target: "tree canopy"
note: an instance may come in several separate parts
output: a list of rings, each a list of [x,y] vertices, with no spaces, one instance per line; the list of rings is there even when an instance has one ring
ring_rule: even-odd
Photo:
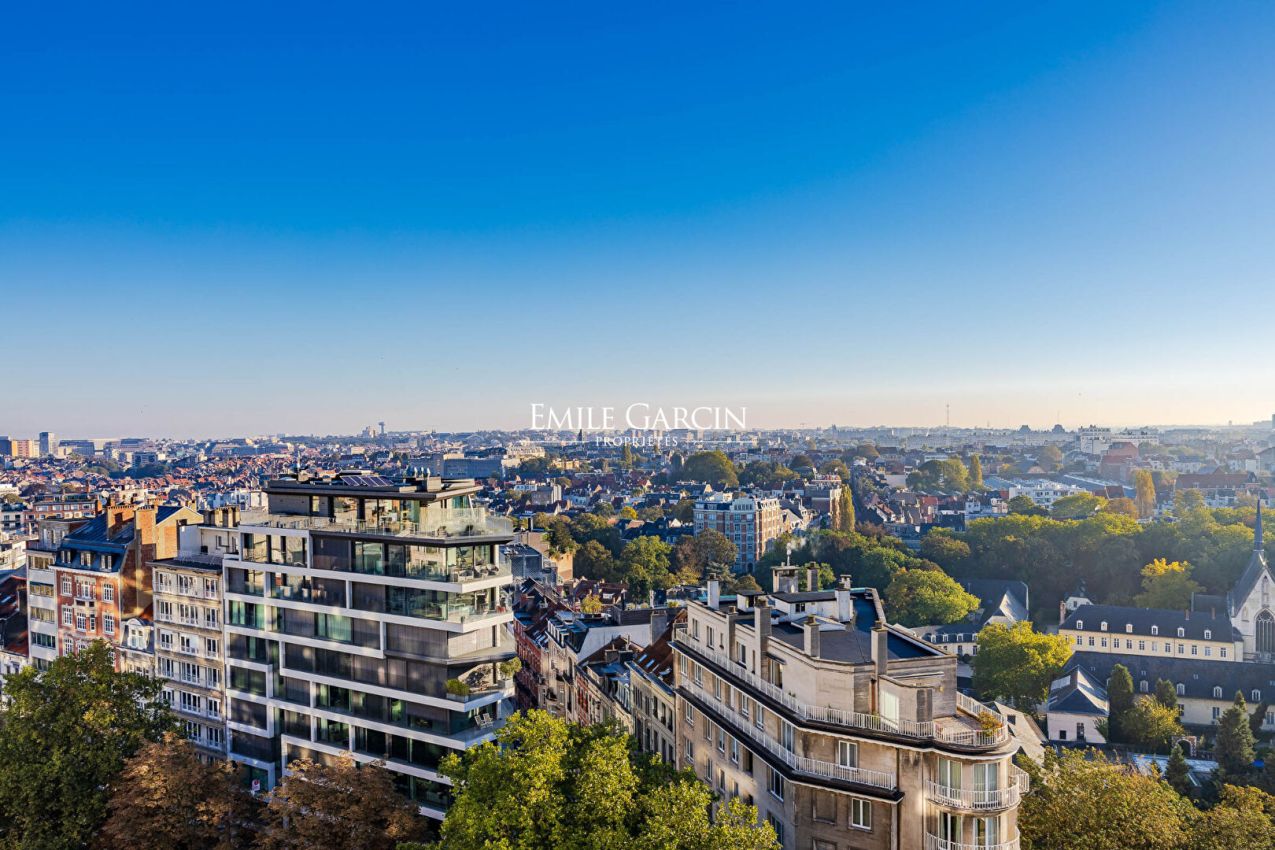
[[[1050,682],[1061,669],[1071,654],[1070,644],[1063,636],[1035,632],[1030,621],[1020,621],[1011,626],[995,623],[987,624],[978,635],[978,653],[973,657],[974,687],[985,696],[1008,702],[1021,710],[1034,711],[1037,705],[1046,699]]]
[[[692,454],[683,463],[680,474],[681,479],[708,484],[716,489],[725,489],[738,486],[740,482],[734,465],[720,449]]]
[[[886,609],[891,619],[907,626],[954,623],[962,619],[977,608],[979,599],[963,590],[959,584],[939,569],[906,569],[896,573],[885,593]]]
[[[441,769],[454,783],[455,798],[443,824],[440,850],[540,850],[551,847],[572,850],[631,847],[640,850],[778,850],[779,845],[769,824],[758,824],[756,810],[737,801],[720,809],[715,820],[710,817],[711,791],[687,772],[677,773],[656,759],[638,754],[627,736],[605,726],[585,727],[571,724],[538,710],[515,716],[498,732],[498,744],[490,742],[444,760]]]

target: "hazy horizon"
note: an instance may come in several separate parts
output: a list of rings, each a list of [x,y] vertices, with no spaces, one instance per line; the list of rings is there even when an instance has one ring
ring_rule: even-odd
[[[527,428],[529,405],[725,405],[748,408],[750,427],[899,422],[970,427],[1266,421],[1275,409],[1275,370],[1262,366],[1261,318],[1274,312],[1275,136],[1275,5],[990,4],[980,7],[728,6],[387,7],[363,18],[254,7],[53,10],[18,6],[0,33],[0,305],[6,356],[0,359],[0,434],[228,436],[267,433],[352,433],[383,419],[391,430]]]

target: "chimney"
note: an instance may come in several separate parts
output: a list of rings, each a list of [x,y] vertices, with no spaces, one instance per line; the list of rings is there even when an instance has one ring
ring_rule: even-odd
[[[850,575],[841,575],[839,579],[839,584],[834,593],[836,601],[838,621],[844,623],[852,623],[854,618]]]
[[[879,676],[886,673],[888,658],[888,630],[884,625],[878,624],[872,631],[871,656],[875,666],[876,672]]]
[[[720,601],[720,580],[714,578],[707,581],[707,603],[709,607],[715,610],[719,609]]]
[[[807,656],[811,658],[818,658],[820,654],[820,629],[818,621],[814,615],[809,615],[803,624],[804,638],[804,650]]]
[[[771,616],[768,601],[765,596],[758,596],[754,613],[754,628],[758,643],[758,657],[763,659],[768,648],[768,642],[771,631]]]
[[[814,566],[809,566],[806,571],[807,575],[807,590],[813,592],[818,590],[818,568]]]

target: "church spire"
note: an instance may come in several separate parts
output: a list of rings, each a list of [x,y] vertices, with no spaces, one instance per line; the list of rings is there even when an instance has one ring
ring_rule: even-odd
[[[1264,543],[1262,519],[1262,501],[1264,494],[1259,494],[1254,532],[1254,551],[1261,552],[1264,548]]]

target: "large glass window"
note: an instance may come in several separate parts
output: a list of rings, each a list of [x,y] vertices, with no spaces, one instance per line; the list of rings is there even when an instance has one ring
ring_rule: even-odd
[[[344,642],[351,642],[353,638],[352,620],[348,617],[339,615],[323,614],[316,614],[316,622],[315,633],[317,637]]]

